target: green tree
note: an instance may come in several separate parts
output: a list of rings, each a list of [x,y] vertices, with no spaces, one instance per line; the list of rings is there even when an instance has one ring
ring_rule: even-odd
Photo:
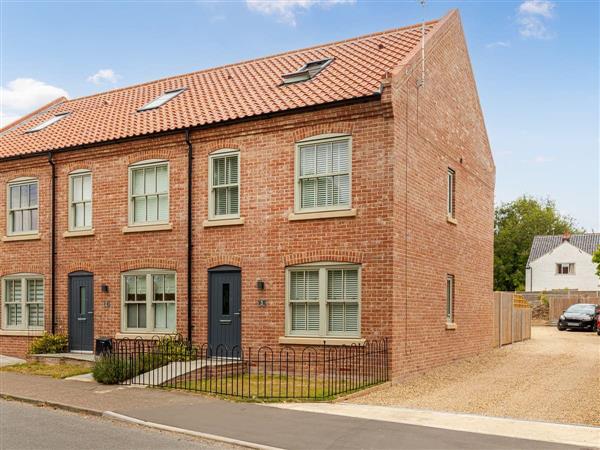
[[[593,255],[592,261],[597,264],[596,273],[600,278],[600,245],[596,250]]]
[[[502,204],[496,208],[495,213],[494,268],[494,289],[504,291],[523,290],[525,286],[525,269],[534,236],[539,235],[555,235],[567,232],[578,232],[572,218],[562,215],[557,211],[555,203],[551,200],[547,199],[540,200],[529,196],[522,196],[511,202]]]

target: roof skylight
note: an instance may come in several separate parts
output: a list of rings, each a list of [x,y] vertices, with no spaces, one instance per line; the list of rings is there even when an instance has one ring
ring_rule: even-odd
[[[284,84],[288,84],[305,81],[313,78],[320,72],[328,66],[333,60],[333,58],[329,58],[327,59],[311,61],[305,64],[295,72],[284,74],[282,76]]]
[[[167,91],[155,99],[146,104],[137,110],[139,112],[158,108],[172,99],[181,93],[186,89],[184,88]]]
[[[26,131],[27,133],[31,133],[36,132],[42,130],[51,125],[59,121],[65,117],[69,114],[69,112],[65,112],[65,113],[56,114],[56,115],[32,128]]]

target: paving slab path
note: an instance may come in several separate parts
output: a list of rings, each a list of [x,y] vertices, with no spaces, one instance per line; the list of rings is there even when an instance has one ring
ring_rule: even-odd
[[[110,411],[145,425],[166,427],[220,437],[232,443],[242,442],[251,447],[260,448],[307,449],[494,449],[519,448],[552,450],[582,448],[563,444],[512,438],[385,421],[310,412],[287,410],[256,404],[226,401],[211,397],[181,392],[119,386],[108,386],[77,381],[58,380],[46,377],[0,372],[0,395],[9,398],[28,399],[33,402],[46,402],[53,405],[100,415]]]

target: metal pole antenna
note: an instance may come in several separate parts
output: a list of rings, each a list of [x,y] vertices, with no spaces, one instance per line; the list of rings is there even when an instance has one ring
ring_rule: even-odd
[[[423,14],[423,18],[421,28],[421,79],[419,84],[422,88],[425,83],[425,12],[426,0],[419,0],[422,7]]]

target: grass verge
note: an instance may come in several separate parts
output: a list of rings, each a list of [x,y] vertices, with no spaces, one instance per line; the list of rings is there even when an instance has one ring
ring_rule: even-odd
[[[163,387],[188,390],[211,394],[239,401],[254,401],[273,402],[290,400],[295,401],[327,401],[360,390],[359,388],[352,389],[351,384],[345,380],[336,380],[335,384],[319,378],[310,380],[302,377],[289,377],[277,375],[249,375],[245,374],[213,379],[182,380],[173,385],[169,383]]]
[[[59,379],[67,378],[73,376],[89,373],[91,372],[91,368],[72,364],[46,364],[38,362],[33,362],[29,363],[26,363],[3,367],[0,371],[27,374],[33,375],[48,376]]]

